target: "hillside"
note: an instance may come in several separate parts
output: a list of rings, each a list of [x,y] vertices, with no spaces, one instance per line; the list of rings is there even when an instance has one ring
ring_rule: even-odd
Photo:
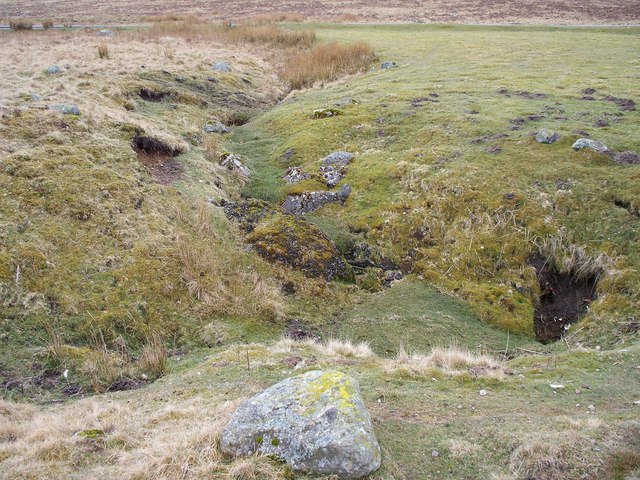
[[[241,401],[292,375],[318,369],[337,369],[357,378],[382,450],[382,467],[370,479],[631,479],[640,476],[640,396],[640,274],[640,164],[638,52],[640,39],[638,28],[590,28],[300,24],[225,27],[191,18],[116,31],[112,37],[82,30],[2,32],[0,159],[0,478],[198,478],[259,479],[305,478],[270,456],[228,459],[220,451],[220,433]],[[604,142],[607,152],[571,148],[580,138]],[[122,19],[113,3],[88,20]],[[550,144],[535,140],[546,128]]]
[[[165,0],[143,0],[137,3],[135,9],[130,8],[130,4],[121,0],[98,3],[93,0],[56,0],[43,3],[32,0],[0,0],[0,19],[13,17],[44,18],[52,17],[57,21],[82,23],[101,22],[137,22],[149,16],[187,14],[212,16],[217,19],[227,19],[275,14],[283,12],[322,21],[365,22],[398,22],[479,24],[501,24],[636,25],[640,22],[640,11],[635,0],[612,1],[608,0],[557,0],[542,2],[532,2],[524,0],[511,0],[507,2],[476,0],[461,0],[454,3],[443,0],[432,0],[385,2],[363,2],[359,0],[310,2],[300,1],[279,1],[276,6],[273,2],[263,1],[246,2],[235,0],[169,2]]]

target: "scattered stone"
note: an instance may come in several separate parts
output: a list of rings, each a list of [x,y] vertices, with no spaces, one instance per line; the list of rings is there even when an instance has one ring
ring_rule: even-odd
[[[231,68],[230,64],[224,61],[217,61],[212,65],[212,69],[217,72],[226,73],[227,73],[231,72]]]
[[[57,65],[51,65],[46,69],[46,73],[49,75],[54,75],[62,73],[62,69]]]
[[[433,452],[432,450],[432,454],[431,452],[433,458],[435,458],[439,457],[439,452],[435,450]]]
[[[588,410],[593,411],[595,410],[595,407],[593,405],[589,405],[587,408]]]
[[[581,390],[579,389],[575,389],[575,394],[580,394],[581,392]]]
[[[580,138],[571,146],[575,150],[581,150],[586,148],[590,149],[599,153],[607,153],[608,149],[604,143],[590,139],[584,138]]]
[[[98,33],[99,36],[108,37],[113,37],[116,35],[114,31],[107,29],[100,29]]]
[[[601,128],[610,126],[609,122],[605,119],[601,118],[602,119],[598,119],[594,124],[594,127]]]
[[[479,395],[482,396],[486,396],[488,394],[487,390],[486,390],[483,389],[479,391]]]
[[[356,105],[360,103],[360,102],[352,98],[348,97],[339,100],[334,103],[335,106],[344,106],[353,104]]]
[[[550,388],[555,389],[553,390],[563,389],[566,387],[562,384],[549,384]]]
[[[325,183],[326,183],[327,187],[332,188],[336,186],[344,176],[346,173],[346,167],[336,168],[330,165],[328,166],[324,166],[320,168],[320,172]]]
[[[396,62],[390,61],[386,61],[381,64],[381,68],[382,70],[394,68],[398,67],[398,65]]]
[[[220,156],[219,164],[227,168],[227,170],[237,173],[245,177],[249,177],[250,173],[248,168],[244,164],[241,156],[236,154],[230,153],[225,153]]]
[[[311,177],[309,174],[303,171],[301,167],[295,166],[297,167],[290,167],[287,169],[283,178],[287,184],[293,184],[298,183],[302,181],[307,180]]]
[[[402,280],[403,276],[402,272],[399,270],[391,270],[386,272],[383,281],[383,286],[389,288],[392,286],[393,282],[397,281]]]
[[[312,212],[330,203],[344,203],[352,192],[351,187],[345,183],[338,192],[328,192],[322,191],[306,192],[299,195],[292,195],[288,196],[282,206],[282,209],[286,212],[295,215],[300,215]]]
[[[205,133],[214,133],[223,134],[230,133],[230,129],[220,121],[210,121],[205,124],[204,129]]]
[[[332,166],[337,167],[346,167],[354,159],[354,155],[348,152],[344,151],[335,151],[326,156],[322,161],[322,167]]]
[[[542,143],[549,144],[556,142],[560,138],[558,134],[547,129],[542,129],[536,134],[535,139],[538,143]]]
[[[316,119],[327,118],[341,115],[343,113],[339,110],[334,108],[320,108],[322,109],[318,109],[314,110],[312,117]]]
[[[64,104],[56,104],[50,105],[49,109],[68,115],[80,115],[80,110],[76,105],[72,104],[62,103]]]
[[[614,97],[609,95],[603,98],[604,101],[613,102],[619,107],[621,111],[636,111],[636,104],[633,100]]]
[[[633,404],[639,406],[640,406],[640,400],[636,400],[638,401],[634,401]]]
[[[623,151],[625,152],[620,152],[614,155],[613,161],[621,165],[635,165],[640,164],[640,155],[633,151]]]
[[[370,416],[362,400],[356,380],[338,371],[313,371],[286,379],[250,399],[239,407],[222,433],[221,446],[225,455],[248,456],[257,453],[276,456],[287,462],[295,472],[315,475],[336,475],[340,478],[355,479],[365,476],[379,468],[381,459],[380,448],[374,434]]]

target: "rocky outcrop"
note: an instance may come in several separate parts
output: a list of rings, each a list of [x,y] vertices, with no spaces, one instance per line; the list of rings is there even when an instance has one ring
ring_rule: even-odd
[[[250,172],[244,163],[242,157],[236,154],[230,153],[225,153],[220,157],[219,164],[225,167],[230,171],[238,174],[245,177],[249,177]]]
[[[344,203],[350,195],[352,190],[350,186],[345,183],[338,192],[329,192],[323,191],[305,192],[299,195],[292,195],[288,196],[282,206],[282,209],[286,212],[295,215],[300,215],[312,212],[330,203]]]
[[[295,472],[315,475],[334,475],[342,479],[358,479],[380,468],[381,454],[369,414],[360,395],[358,384],[356,380],[338,371],[311,371],[304,374],[286,379],[270,387],[241,405],[221,435],[221,448],[226,455],[247,456],[257,453],[276,456],[287,462]]]
[[[303,171],[301,167],[296,166],[294,167],[289,167],[285,173],[283,178],[287,184],[293,184],[298,183],[302,181],[307,180],[311,177],[309,174]]]
[[[590,149],[596,152],[601,153],[607,153],[608,149],[604,143],[590,139],[586,138],[580,138],[571,146],[575,150]]]
[[[552,131],[547,129],[542,129],[536,134],[535,139],[538,143],[542,143],[549,144],[556,142],[560,138],[558,133]]]

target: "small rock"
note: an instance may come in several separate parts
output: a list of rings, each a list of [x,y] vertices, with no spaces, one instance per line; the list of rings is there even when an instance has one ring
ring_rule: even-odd
[[[49,75],[54,75],[59,74],[63,71],[62,70],[58,65],[51,65],[46,69],[46,73]]]
[[[620,152],[614,155],[613,161],[621,165],[633,165],[640,164],[640,155],[633,151],[623,151],[625,152]]]
[[[638,401],[634,401],[633,404],[639,406],[640,406],[640,400],[636,400]]]
[[[240,406],[223,432],[221,438],[221,449],[226,455],[246,456],[258,453],[277,456],[287,462],[294,471],[314,475],[335,475],[340,478],[355,479],[365,476],[379,468],[381,457],[379,446],[374,434],[370,416],[361,398],[357,382],[352,378],[338,371],[313,371],[286,379],[272,386],[250,399]]]
[[[335,102],[334,103],[335,106],[344,106],[354,104],[356,105],[360,103],[360,102],[352,98],[348,97],[339,100]]]
[[[479,391],[479,395],[482,396],[486,396],[488,394],[487,390],[486,390],[483,389]]]
[[[100,29],[98,33],[99,36],[108,37],[113,37],[115,36],[115,32],[111,30],[107,29]]]
[[[298,183],[302,181],[307,180],[311,177],[309,174],[303,171],[301,167],[295,166],[297,167],[289,167],[285,173],[283,178],[287,184],[293,184]]]
[[[601,346],[598,345],[595,347],[596,351],[600,351],[601,350]]]
[[[389,69],[398,67],[398,65],[396,62],[390,61],[386,61],[381,64],[381,69]]]
[[[558,134],[547,129],[542,129],[535,135],[535,140],[539,143],[550,144],[556,142],[560,138]]]
[[[562,384],[550,384],[549,387],[555,390],[559,389],[563,389],[566,387]]]
[[[322,109],[318,109],[314,110],[312,117],[316,119],[327,118],[328,118],[341,115],[343,113],[339,110],[334,108],[320,108]]]
[[[204,130],[207,133],[212,133],[225,134],[230,132],[230,129],[225,125],[219,121],[213,121],[205,123]]]
[[[581,150],[587,148],[599,153],[607,153],[608,149],[604,143],[590,139],[586,138],[580,138],[571,146],[575,150]]]
[[[224,61],[217,61],[212,65],[212,69],[217,72],[227,73],[231,72],[231,69],[230,64]]]
[[[65,104],[58,104],[50,105],[49,109],[57,111],[63,114],[70,115],[80,115],[80,110],[76,105],[72,104],[68,104],[64,103]]]
[[[327,166],[325,167],[321,167],[320,172],[324,181],[329,188],[332,188],[336,186],[344,176],[344,168],[336,168],[332,166]]]
[[[575,389],[575,393],[578,394],[582,393],[581,392],[581,390],[579,389]]]
[[[432,452],[432,457],[435,458],[439,456],[439,452],[435,450],[433,451]]]
[[[224,153],[220,158],[219,164],[225,167],[230,171],[238,173],[245,177],[249,177],[250,173],[248,168],[244,164],[241,156],[231,153]]]
[[[586,408],[589,410],[592,411],[596,410],[595,409],[594,405],[590,405]]]

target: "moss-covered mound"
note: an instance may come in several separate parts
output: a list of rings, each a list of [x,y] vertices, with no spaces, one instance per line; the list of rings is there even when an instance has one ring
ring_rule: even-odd
[[[258,253],[267,259],[288,265],[301,270],[309,277],[323,277],[328,280],[348,277],[348,270],[335,245],[318,227],[308,221],[285,214],[276,214],[257,226],[247,238],[250,243],[254,245]]]

